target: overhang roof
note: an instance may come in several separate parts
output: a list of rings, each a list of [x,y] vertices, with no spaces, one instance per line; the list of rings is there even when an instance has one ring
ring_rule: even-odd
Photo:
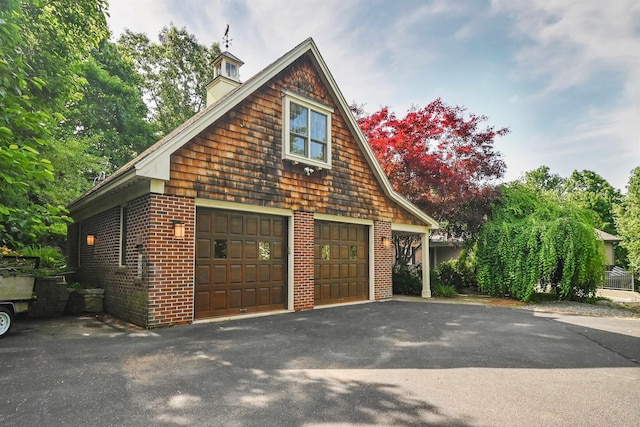
[[[603,241],[608,242],[615,242],[622,241],[622,239],[618,237],[598,229],[595,229],[596,233]]]
[[[100,183],[88,191],[69,205],[69,210],[81,209],[112,190],[125,187],[141,179],[155,179],[165,181],[170,180],[170,156],[213,123],[299,58],[308,54],[318,70],[321,77],[329,89],[340,111],[361,149],[371,169],[386,195],[399,205],[431,228],[439,228],[438,223],[432,218],[395,191],[384,173],[341,92],[338,87],[312,38],[308,38],[297,46],[241,85],[234,89],[218,101],[208,106],[146,150],[137,157],[116,171]]]

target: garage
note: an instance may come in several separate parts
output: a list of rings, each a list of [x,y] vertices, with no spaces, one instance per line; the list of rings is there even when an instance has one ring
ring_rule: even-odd
[[[196,272],[194,318],[199,319],[228,315],[284,309],[287,300],[286,291],[286,273],[287,269],[286,242],[287,218],[261,214],[198,208],[196,215]]]
[[[315,305],[331,304],[365,300],[369,299],[368,260],[368,229],[366,225],[340,223],[323,221],[315,221],[314,258],[314,299]]]

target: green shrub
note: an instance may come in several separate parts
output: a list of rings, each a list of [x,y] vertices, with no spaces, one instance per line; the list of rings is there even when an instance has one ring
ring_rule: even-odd
[[[396,264],[393,269],[392,278],[393,293],[401,295],[413,295],[420,296],[422,292],[422,271],[421,266],[413,266],[401,264]]]
[[[443,285],[454,287],[456,291],[461,292],[464,288],[473,287],[477,287],[477,284],[474,272],[469,265],[459,260],[452,260],[439,264],[436,269],[437,282]]]
[[[458,294],[453,286],[437,284],[433,287],[432,293],[432,297],[439,297],[452,298],[454,297]]]
[[[56,273],[63,272],[66,267],[66,260],[60,249],[56,247],[47,246],[33,245],[34,246],[25,247],[20,251],[22,255],[27,256],[39,257],[40,259],[39,269],[49,270],[49,272]]]

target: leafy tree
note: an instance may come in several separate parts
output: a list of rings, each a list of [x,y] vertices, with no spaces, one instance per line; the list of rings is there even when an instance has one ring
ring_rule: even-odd
[[[77,138],[82,138],[89,141],[90,150],[93,155],[102,158],[104,163],[103,170],[110,172],[122,166],[134,158],[158,139],[154,132],[154,127],[147,122],[148,109],[142,98],[142,94],[138,87],[141,83],[140,77],[130,64],[124,61],[116,45],[104,39],[97,49],[93,50],[90,57],[82,65],[81,72],[87,81],[82,99],[72,106],[67,116],[66,127]]]
[[[621,245],[628,251],[627,258],[629,262],[629,268],[636,272],[640,272],[640,167],[636,167],[631,173],[626,195],[620,205],[615,207],[615,221],[619,235],[623,239]]]
[[[605,179],[593,171],[585,170],[580,172],[575,170],[569,178],[563,178],[556,174],[552,174],[547,166],[542,166],[525,174],[523,183],[539,191],[549,191],[561,198],[587,210],[592,213],[594,226],[599,229],[611,234],[618,235],[614,220],[614,208],[621,203],[622,197],[621,193],[610,185]],[[615,258],[618,265],[626,265],[626,251],[621,245],[615,245]]]
[[[158,43],[152,43],[145,34],[128,31],[119,37],[118,44],[126,60],[130,62],[142,77],[141,86],[145,100],[151,109],[151,122],[155,124],[163,135],[170,132],[203,108],[206,104],[206,85],[213,77],[213,69],[210,64],[220,52],[217,42],[209,47],[200,44],[195,37],[184,28],[179,30],[172,24],[160,31]]]
[[[155,142],[157,138],[146,118],[148,111],[138,87],[139,78],[134,69],[123,60],[116,45],[104,39],[100,43],[78,67],[78,74],[86,81],[79,89],[82,97],[69,103],[64,112],[65,119],[55,130],[56,144],[47,147],[42,151],[56,166],[54,181],[41,187],[33,197],[41,203],[66,205],[90,187],[94,178],[103,172],[108,174],[137,156],[142,151]]]
[[[53,178],[52,163],[41,155],[43,148],[54,143],[51,131],[62,119],[60,112],[68,102],[75,98],[80,80],[75,68],[96,42],[107,34],[104,12],[106,1],[74,0],[33,0],[29,1],[1,0],[0,9],[0,244],[13,247],[31,243],[51,232],[59,233],[64,225],[64,208],[48,204],[40,204],[31,197],[42,185]]]
[[[557,174],[552,174],[548,166],[543,165],[536,169],[525,173],[523,182],[527,185],[535,189],[543,191],[552,191],[561,194],[566,180]]]
[[[593,293],[603,278],[605,262],[603,242],[597,238],[594,230],[593,215],[587,210],[570,201],[560,199],[552,192],[541,192],[529,185],[517,182],[503,186],[501,199],[496,202],[488,221],[482,227],[477,242],[476,256],[478,285],[483,291],[495,295],[509,295],[527,302],[535,293],[537,285],[548,286],[562,299],[587,296]]]
[[[564,187],[565,197],[583,207],[597,213],[601,222],[597,227],[609,233],[614,234],[617,232],[614,221],[614,206],[618,205],[622,202],[622,197],[621,193],[610,185],[606,180],[596,173],[592,171],[586,170],[579,172],[576,169],[566,181]]]
[[[475,235],[499,193],[491,183],[503,176],[506,166],[499,153],[493,149],[494,138],[508,134],[508,128],[480,127],[487,117],[468,114],[464,108],[450,106],[438,99],[421,109],[413,108],[405,117],[399,118],[386,107],[368,116],[360,115],[358,122],[384,171],[397,191],[424,211],[440,221],[450,235],[468,238]]]

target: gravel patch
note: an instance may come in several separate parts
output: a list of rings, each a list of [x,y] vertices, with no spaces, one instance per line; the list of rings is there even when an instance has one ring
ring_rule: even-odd
[[[594,304],[590,304],[571,301],[550,301],[523,306],[521,309],[536,311],[569,313],[583,315],[607,317],[611,317],[640,318],[640,314],[626,309],[618,308],[615,304],[604,301],[600,301]]]

